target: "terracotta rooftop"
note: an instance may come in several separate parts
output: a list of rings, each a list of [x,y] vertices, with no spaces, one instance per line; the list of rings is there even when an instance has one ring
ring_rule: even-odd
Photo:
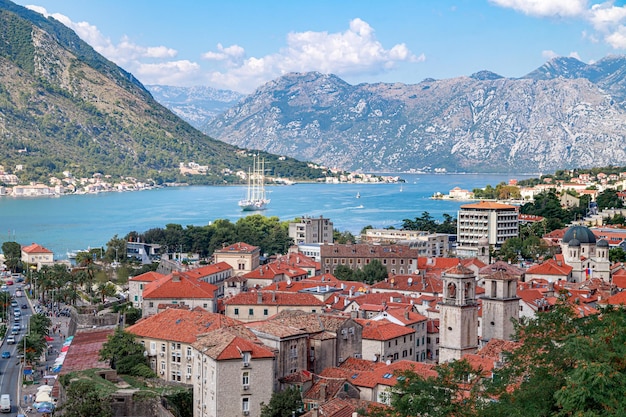
[[[157,314],[142,319],[125,330],[141,337],[187,343],[195,342],[199,334],[207,333],[214,330],[242,324],[241,322],[223,315],[209,312],[208,311],[168,309]]]
[[[479,270],[479,276],[482,277],[489,276],[498,271],[503,271],[519,279],[521,277],[524,275],[525,271],[515,265],[502,261],[497,261],[493,263],[488,265],[487,265]]]
[[[362,339],[376,340],[381,341],[387,341],[399,337],[416,333],[413,329],[387,321],[386,319],[374,321],[375,320],[360,319],[356,319],[357,322],[363,326]]]
[[[152,282],[163,277],[164,277],[164,275],[154,271],[150,271],[145,273],[144,273],[128,279],[130,280],[128,281],[150,282]]]
[[[251,291],[238,294],[223,301],[227,305],[266,305],[289,306],[324,306],[325,304],[313,295],[304,293],[269,292],[265,291]]]
[[[219,262],[219,263],[208,265],[193,269],[182,272],[181,273],[193,279],[199,279],[213,275],[224,271],[233,270],[232,266],[225,262]]]
[[[421,293],[424,292],[431,294],[435,292],[439,293],[443,293],[443,287],[442,280],[438,277],[432,274],[408,274],[406,275],[391,275],[386,279],[376,283],[371,286],[372,291],[381,290],[393,290],[397,291]]]
[[[527,275],[541,275],[558,276],[562,276],[567,277],[571,273],[573,268],[563,262],[560,263],[554,259],[550,259],[540,264],[531,266],[526,272]]]
[[[68,350],[60,372],[61,375],[74,371],[80,371],[95,368],[110,368],[107,362],[99,360],[99,352],[102,346],[115,331],[115,326],[110,328],[82,329],[77,331]]]
[[[34,243],[31,244],[31,245],[23,247],[22,248],[21,250],[26,253],[43,253],[52,254],[53,252],[46,248],[38,244]]]
[[[354,258],[403,258],[418,259],[419,249],[409,247],[404,245],[381,245],[359,244],[324,244],[320,246],[320,256],[323,258],[333,257]]]
[[[231,252],[235,253],[239,252],[244,253],[251,253],[256,251],[260,251],[260,248],[243,242],[240,242],[233,244],[217,250],[214,252],[218,253],[231,253]]]
[[[241,360],[243,352],[249,352],[252,359],[274,358],[274,354],[271,350],[260,343],[250,339],[244,338],[227,328],[213,331],[200,337],[192,345],[195,349],[217,361],[238,359]]]
[[[213,299],[217,290],[216,286],[212,284],[192,279],[182,273],[174,272],[148,284],[147,284],[143,292],[143,299]]]
[[[408,326],[413,324],[427,321],[429,319],[427,317],[413,311],[409,308],[389,308],[382,314],[385,314],[393,317],[397,320],[401,322],[404,326]]]
[[[261,333],[278,337],[279,338],[287,338],[296,336],[307,335],[308,333],[304,330],[285,325],[272,321],[266,320],[268,321],[262,321],[247,323],[244,325],[258,335]]]
[[[513,209],[517,210],[516,206],[505,204],[487,201],[481,201],[477,203],[468,204],[460,206],[462,210],[463,209],[475,209],[494,210],[498,210]]]
[[[396,372],[400,373],[401,371],[411,370],[424,377],[433,377],[437,375],[433,365],[424,363],[404,360],[394,362],[388,365],[381,363],[367,361],[363,359],[364,362],[370,364],[369,369],[365,369],[360,365],[354,366],[357,362],[350,360],[346,360],[338,369],[343,372],[344,377],[358,387],[374,388],[378,385],[394,386],[397,382]],[[324,370],[320,375],[325,375],[330,369]],[[335,371],[334,375],[339,375]]]

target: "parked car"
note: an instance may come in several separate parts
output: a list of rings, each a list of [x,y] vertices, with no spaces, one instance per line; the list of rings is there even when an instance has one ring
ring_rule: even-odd
[[[21,309],[27,309],[28,308],[27,304],[22,304],[21,307]]]
[[[11,335],[9,335],[6,340],[7,340],[7,344],[15,344],[16,342],[15,336]]]
[[[10,352],[8,351],[3,351],[1,355],[2,358],[5,359],[10,358]]]
[[[10,286],[14,284],[15,283],[11,280],[7,280],[6,283],[9,287]]]

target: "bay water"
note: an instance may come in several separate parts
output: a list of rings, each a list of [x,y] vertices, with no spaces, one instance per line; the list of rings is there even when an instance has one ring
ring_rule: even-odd
[[[451,200],[432,200],[432,195],[437,192],[446,194],[456,186],[469,190],[499,183],[513,178],[521,180],[535,175],[497,174],[393,174],[405,179],[404,183],[369,184],[363,183],[324,184],[312,183],[297,183],[293,185],[266,187],[271,202],[266,210],[260,212],[241,212],[237,202],[245,196],[246,186],[204,186],[170,187],[134,192],[113,192],[96,194],[22,198],[0,197],[0,242],[15,241],[23,245],[37,243],[53,251],[56,259],[64,259],[68,251],[104,246],[115,235],[122,237],[132,231],[140,232],[170,224],[203,226],[219,219],[227,219],[236,222],[239,218],[256,213],[266,216],[276,216],[281,220],[290,220],[302,216],[330,218],[336,229],[357,234],[368,224],[376,228],[399,227],[404,219],[413,219],[427,212],[435,219],[442,219],[444,214],[456,217],[460,205],[468,203]]]

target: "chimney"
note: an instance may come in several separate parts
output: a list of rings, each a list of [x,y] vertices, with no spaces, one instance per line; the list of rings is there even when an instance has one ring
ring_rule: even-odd
[[[272,302],[276,302],[276,293],[274,292],[272,292]]]
[[[404,316],[405,320],[408,320],[409,318],[409,311],[407,310],[404,311]]]
[[[262,304],[262,292],[258,291],[257,292],[257,304]]]
[[[174,272],[172,275],[172,282],[179,282],[181,281],[180,276],[177,272]]]
[[[328,284],[326,286],[326,292],[328,292],[330,288]]]
[[[334,301],[335,305],[339,300],[339,297],[338,296],[334,296]]]

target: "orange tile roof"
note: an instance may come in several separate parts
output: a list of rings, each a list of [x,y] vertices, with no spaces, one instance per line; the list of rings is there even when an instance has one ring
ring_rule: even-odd
[[[241,360],[243,352],[250,352],[251,359],[274,358],[274,352],[256,340],[242,337],[228,328],[216,330],[201,336],[192,345],[195,349],[212,358],[217,361],[238,359]]]
[[[202,278],[219,273],[220,272],[231,270],[234,269],[228,263],[224,262],[219,262],[219,263],[208,265],[193,269],[181,272],[183,274],[189,277],[189,278],[198,279]]]
[[[539,275],[558,276],[567,277],[572,272],[573,268],[565,263],[558,264],[556,260],[550,259],[540,264],[531,266],[526,272],[527,275]]]
[[[443,284],[440,278],[431,274],[425,274],[425,276],[420,274],[409,274],[407,275],[390,275],[388,279],[376,283],[371,286],[371,290],[390,290],[410,292],[425,292],[431,294],[436,292],[441,294],[443,291]]]
[[[285,281],[287,279],[295,280],[298,279],[304,279],[308,276],[308,272],[305,270],[296,266],[292,266],[286,263],[280,262],[273,262],[261,266],[250,272],[243,275],[245,278],[252,279],[263,279],[271,281],[278,277],[284,277]]]
[[[416,333],[413,329],[393,323],[385,319],[376,321],[364,319],[356,319],[355,321],[363,326],[362,339],[376,340],[381,341],[387,341],[399,337]]]
[[[188,343],[196,341],[198,335],[226,327],[241,325],[240,321],[222,315],[201,310],[195,310],[167,309],[159,313],[142,319],[125,330],[140,337]]]
[[[388,365],[381,363],[361,360],[368,363],[370,367],[368,370],[364,370],[360,367],[356,369],[351,368],[356,363],[353,361],[346,361],[338,368],[346,373],[342,374],[357,387],[362,386],[362,387],[373,388],[378,385],[394,386],[397,382],[396,372],[400,373],[404,371],[411,370],[424,377],[435,377],[437,374],[432,364],[403,360],[394,362]],[[325,370],[322,375],[326,374]]]
[[[215,294],[218,289],[215,285],[201,281],[198,281],[178,272],[173,272],[172,274],[166,275],[159,279],[147,284],[143,292],[143,299],[215,299]]]
[[[618,288],[622,289],[626,289],[626,273],[622,273],[618,274],[613,274],[612,279],[613,284]]]
[[[164,275],[154,271],[150,271],[145,273],[144,273],[128,279],[130,280],[128,281],[150,282],[154,281],[160,278],[164,277]]]
[[[408,308],[389,308],[384,312],[393,317],[403,323],[404,326],[408,326],[417,323],[423,322],[428,320],[428,318],[416,312],[412,311]]]
[[[607,304],[614,305],[626,305],[626,291],[623,291],[609,297],[606,301]]]
[[[487,201],[479,201],[481,202],[470,204],[462,205],[460,209],[483,209],[487,210],[506,209],[517,209],[517,207],[512,205],[505,204]]]
[[[310,294],[301,293],[269,292],[265,291],[252,291],[248,292],[240,293],[234,296],[224,300],[225,305],[266,305],[289,306],[324,306],[325,304],[314,296]],[[259,295],[261,299],[259,303]]]
[[[31,245],[23,247],[22,248],[21,250],[26,253],[45,253],[49,254],[53,253],[53,252],[46,248],[38,244],[34,243],[31,244]]]
[[[260,248],[243,242],[239,242],[228,246],[221,249],[216,250],[215,252],[220,253],[236,253],[240,252],[245,253],[250,253],[261,250]]]

